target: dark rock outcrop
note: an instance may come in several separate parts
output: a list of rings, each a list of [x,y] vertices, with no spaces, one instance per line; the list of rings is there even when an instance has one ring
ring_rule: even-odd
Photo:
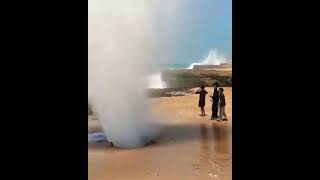
[[[203,68],[205,69],[200,68],[190,69],[182,69],[170,70],[166,70],[162,72],[162,79],[166,82],[166,86],[169,88],[187,88],[198,87],[202,85],[208,86],[212,86],[213,82],[217,82],[222,86],[228,87],[232,86],[232,72],[231,65],[227,64],[222,67],[223,65],[218,65],[219,68],[211,69],[206,69],[206,68],[210,67],[205,65]]]

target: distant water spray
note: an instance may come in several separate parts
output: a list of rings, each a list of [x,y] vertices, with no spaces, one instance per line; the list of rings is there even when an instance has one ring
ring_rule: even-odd
[[[201,60],[198,62],[193,63],[186,69],[193,69],[193,66],[196,65],[219,65],[222,63],[230,63],[230,60],[228,59],[223,55],[218,53],[218,51],[214,49],[215,50],[210,50],[209,53],[205,59]],[[155,88],[157,89],[166,88],[166,83],[162,80],[161,76],[161,72],[159,72],[148,76],[148,88]]]
[[[161,73],[162,72],[158,72],[148,76],[147,79],[148,77],[148,88],[160,89],[165,88],[166,88],[166,82],[162,80]]]
[[[196,65],[218,65],[222,63],[228,63],[228,59],[224,56],[220,54],[219,54],[217,50],[210,50],[210,51],[207,57],[199,63],[193,63],[186,69],[193,69],[193,66]]]

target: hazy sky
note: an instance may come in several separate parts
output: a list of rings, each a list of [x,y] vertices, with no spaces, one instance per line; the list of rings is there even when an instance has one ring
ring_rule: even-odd
[[[90,0],[89,9],[91,13],[89,22],[91,25],[91,31],[96,31],[94,34],[102,33],[97,37],[99,41],[104,37],[103,43],[115,46],[125,54],[128,42],[135,44],[134,48],[138,48],[138,50],[143,50],[144,53],[149,52],[152,56],[143,58],[151,59],[152,63],[157,62],[161,64],[184,64],[188,65],[194,62],[199,62],[207,57],[210,50],[217,50],[218,53],[228,58],[232,58],[232,0],[133,0]],[[114,44],[122,42],[121,46],[118,47]],[[136,36],[142,37],[138,38],[129,39]],[[145,46],[142,44],[150,44]]]
[[[174,39],[172,47],[174,51],[171,62],[182,63],[189,63],[195,60],[202,59],[208,55],[209,50],[215,49],[226,57],[231,58],[232,56],[232,0],[185,0],[180,4],[176,8],[178,19],[174,21],[176,23],[175,27],[176,32],[170,33],[173,39]],[[170,19],[163,19],[164,23],[170,23]]]

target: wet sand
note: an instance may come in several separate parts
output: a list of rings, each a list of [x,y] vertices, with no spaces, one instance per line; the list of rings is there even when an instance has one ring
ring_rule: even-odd
[[[162,127],[160,136],[155,143],[142,148],[128,150],[111,147],[107,144],[88,144],[88,160],[89,180],[104,180],[108,179],[117,180],[171,180],[216,179],[231,180],[231,168],[232,164],[231,157],[231,143],[232,105],[231,94],[232,88],[224,88],[227,105],[226,110],[229,121],[225,122],[210,121],[211,105],[208,96],[206,99],[206,111],[209,115],[205,117],[200,117],[200,110],[197,106],[198,100],[198,95],[192,95],[176,97],[170,97],[154,98],[150,99],[153,106],[153,111],[161,117],[161,121]],[[98,121],[94,120],[88,120],[88,132],[97,132],[102,131]],[[210,95],[212,88],[208,88]]]

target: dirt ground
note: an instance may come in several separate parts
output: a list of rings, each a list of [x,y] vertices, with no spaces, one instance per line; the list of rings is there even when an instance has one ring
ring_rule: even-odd
[[[169,180],[219,179],[226,180],[231,180],[232,160],[231,156],[232,126],[232,88],[224,88],[227,103],[226,110],[229,121],[223,122],[219,122],[210,120],[211,110],[211,105],[208,96],[206,99],[206,111],[209,115],[205,117],[200,117],[200,110],[197,106],[198,102],[198,95],[192,95],[176,97],[168,97],[154,98],[150,99],[153,106],[153,112],[160,117],[162,126],[161,134],[155,143],[142,148],[132,149],[123,149],[112,147],[102,143],[92,144],[88,144],[88,160],[89,180]],[[88,123],[88,132],[97,132],[102,131],[98,121],[89,118]],[[210,95],[212,92],[212,88],[206,88]]]

